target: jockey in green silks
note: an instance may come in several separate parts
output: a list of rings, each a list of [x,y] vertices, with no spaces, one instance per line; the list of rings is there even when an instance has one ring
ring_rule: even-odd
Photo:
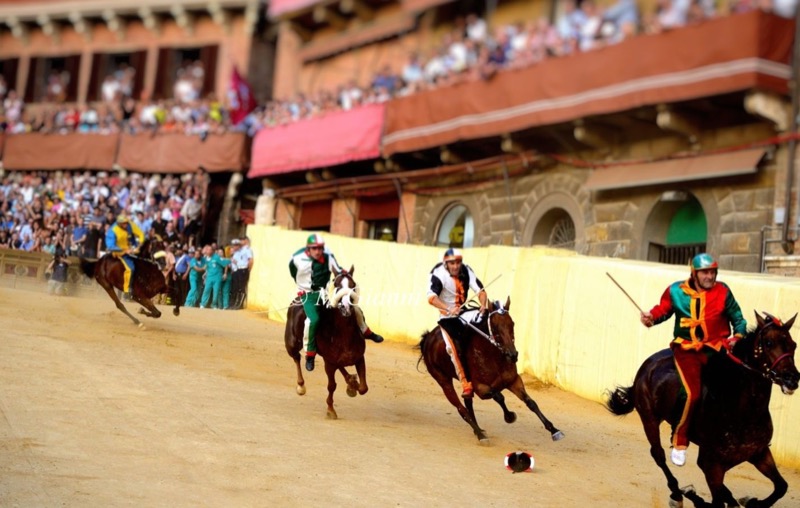
[[[310,371],[314,369],[314,362],[316,354],[316,331],[319,320],[319,312],[318,308],[323,302],[322,293],[330,280],[332,271],[339,272],[343,271],[337,262],[332,252],[325,248],[325,242],[320,234],[311,234],[308,238],[305,246],[293,254],[289,264],[290,273],[296,283],[301,301],[306,315],[309,320],[308,337],[308,343],[306,349],[306,370]],[[358,324],[364,337],[378,343],[384,341],[383,337],[373,331],[367,326],[361,308],[356,306],[354,310]]]

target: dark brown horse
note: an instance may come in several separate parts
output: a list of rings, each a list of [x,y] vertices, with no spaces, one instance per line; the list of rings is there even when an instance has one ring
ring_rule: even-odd
[[[740,506],[724,483],[725,473],[740,463],[749,462],[773,482],[774,491],[764,500],[745,498],[738,501],[748,507],[769,507],[786,494],[787,484],[778,471],[769,447],[773,432],[769,406],[773,383],[780,386],[784,394],[791,394],[797,389],[800,376],[794,362],[795,344],[789,332],[797,315],[785,323],[767,314],[763,317],[756,312],[757,328],[735,345],[731,359],[722,354],[711,358],[704,371],[702,396],[690,424],[689,439],[697,445],[698,465],[704,474],[712,496],[712,507]],[[684,494],[697,506],[709,506],[692,488],[681,489],[667,465],[665,453],[660,441],[659,426],[664,420],[675,426],[680,415],[675,412],[681,386],[670,349],[665,349],[645,360],[636,375],[633,386],[616,388],[605,405],[613,414],[624,415],[636,409],[641,419],[650,447],[650,454],[667,479],[671,507],[682,507]]]
[[[159,318],[162,314],[150,299],[159,294],[169,294],[175,304],[173,314],[177,317],[180,313],[180,302],[179,285],[175,283],[173,274],[168,274],[166,279],[159,266],[153,260],[157,255],[157,251],[160,247],[157,240],[146,240],[139,250],[140,254],[134,258],[134,272],[131,279],[132,299],[145,307],[140,309],[139,313],[151,318]],[[92,261],[81,258],[80,262],[82,270],[87,277],[94,278],[109,295],[115,303],[117,308],[131,319],[138,326],[143,326],[141,322],[127,310],[117,295],[115,289],[122,291],[124,279],[124,270],[121,260],[108,253],[98,260]]]
[[[365,340],[359,328],[353,308],[358,299],[357,286],[352,276],[353,267],[348,271],[335,273],[334,292],[327,303],[319,309],[319,320],[315,336],[318,354],[323,358],[328,381],[327,417],[331,419],[338,418],[333,401],[333,395],[337,387],[335,376],[337,371],[341,372],[347,385],[347,394],[352,397],[358,394],[365,394],[368,390],[364,357],[365,349]],[[300,363],[306,316],[298,296],[292,303],[287,312],[287,321],[285,331],[285,344],[287,352],[296,365],[297,379],[296,391],[300,396],[306,393],[305,383]],[[349,374],[345,367],[355,365],[357,374]]]
[[[461,354],[462,362],[473,385],[474,393],[483,400],[491,398],[501,406],[507,424],[516,421],[517,415],[507,408],[502,391],[508,389],[524,402],[526,406],[538,416],[555,442],[565,436],[543,414],[536,403],[527,393],[522,379],[517,372],[516,364],[518,353],[515,347],[514,323],[509,313],[510,296],[505,305],[494,302],[487,318],[468,326],[469,337],[462,337]],[[424,361],[428,371],[440,386],[449,402],[457,409],[460,415],[472,428],[474,433],[482,444],[489,443],[485,431],[478,426],[474,411],[472,398],[464,398],[464,405],[454,389],[453,380],[457,378],[455,368],[446,350],[439,326],[423,334],[418,347],[421,351],[420,361]]]

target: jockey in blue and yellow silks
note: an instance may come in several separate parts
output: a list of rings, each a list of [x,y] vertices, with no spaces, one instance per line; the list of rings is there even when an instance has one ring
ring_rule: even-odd
[[[659,303],[648,312],[642,312],[641,322],[648,327],[664,322],[674,314],[676,318],[673,332],[674,338],[670,345],[678,374],[686,391],[687,399],[680,419],[674,430],[673,439],[672,462],[681,467],[685,462],[686,449],[689,443],[688,433],[691,415],[702,393],[701,373],[709,358],[723,349],[732,349],[732,344],[746,334],[747,325],[738,303],[727,285],[716,280],[718,265],[710,254],[702,253],[692,258],[690,279],[673,283],[664,292]]]
[[[134,259],[130,256],[136,253],[144,241],[144,234],[135,223],[130,222],[126,215],[121,214],[117,217],[117,221],[109,229],[106,235],[106,248],[115,257],[121,260],[124,268],[123,285],[123,292],[131,297],[131,280],[134,268]]]

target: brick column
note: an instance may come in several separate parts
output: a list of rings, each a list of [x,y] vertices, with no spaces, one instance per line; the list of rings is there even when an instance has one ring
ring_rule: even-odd
[[[299,208],[294,204],[284,199],[277,200],[277,205],[275,211],[275,225],[282,226],[290,230],[297,228],[297,223]]]
[[[345,199],[337,199],[333,200],[332,205],[330,231],[334,234],[351,237],[357,237],[356,224],[358,213],[359,201],[355,198],[349,198]]]
[[[400,215],[398,218],[398,226],[397,243],[409,243],[413,241],[414,215],[417,197],[416,195],[408,192],[403,192],[401,199]]]

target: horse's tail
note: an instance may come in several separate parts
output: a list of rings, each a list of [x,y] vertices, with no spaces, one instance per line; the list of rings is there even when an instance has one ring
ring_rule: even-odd
[[[629,386],[630,387],[617,387],[611,394],[605,405],[609,411],[616,415],[624,415],[628,414],[634,410],[633,387]]]
[[[94,278],[97,262],[98,261],[90,261],[84,258],[80,258],[80,265],[81,269],[86,276],[90,278]]]
[[[420,350],[420,355],[418,359],[416,368],[419,372],[419,365],[424,359],[425,349],[426,343],[427,345],[426,339],[428,339],[431,335],[430,331],[425,331],[421,336],[420,342],[412,348]]]

